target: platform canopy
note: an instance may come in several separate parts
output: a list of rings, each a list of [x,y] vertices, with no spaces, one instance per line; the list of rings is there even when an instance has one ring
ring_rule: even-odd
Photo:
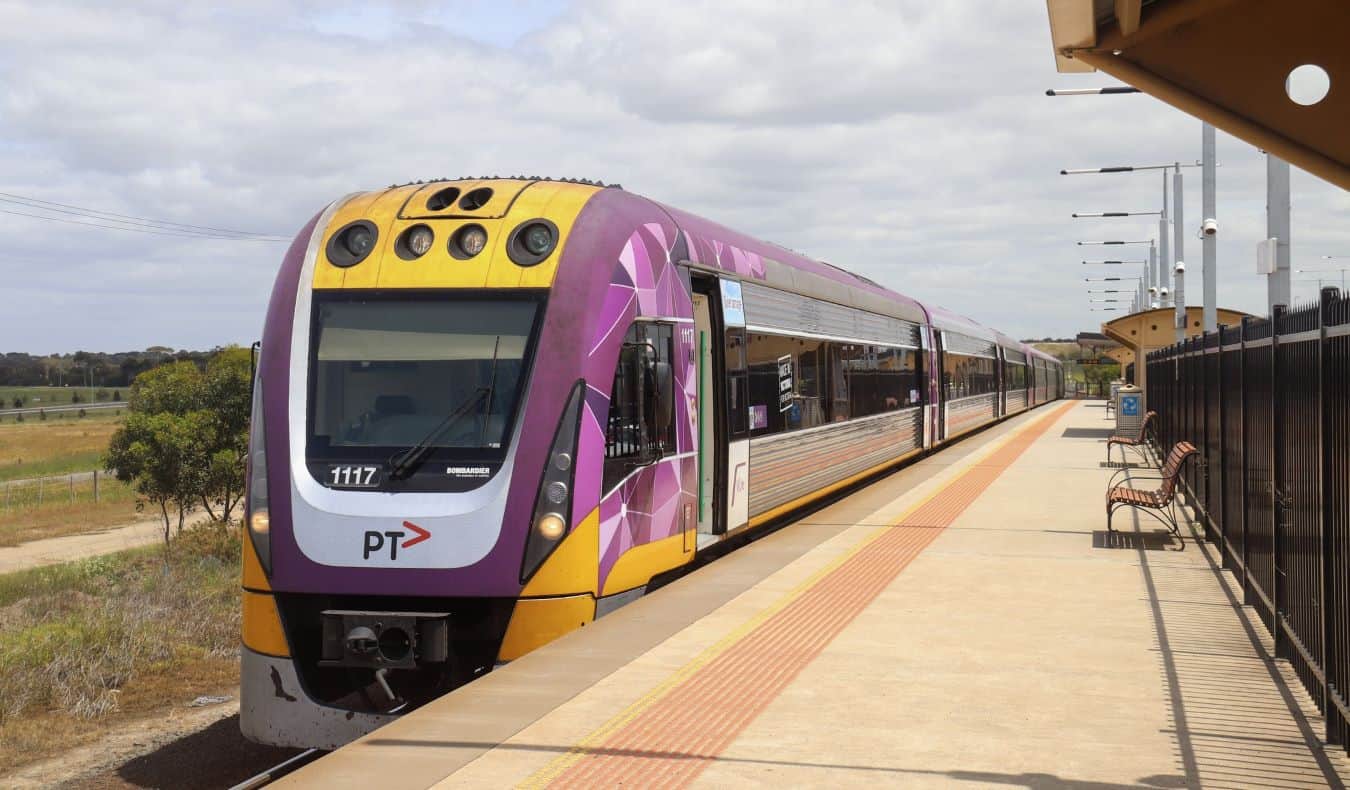
[[[1334,184],[1350,190],[1350,30],[1350,0],[1047,0],[1052,42],[1059,72],[1090,72],[1098,69]],[[1295,102],[1285,88],[1292,71],[1304,65],[1318,66],[1329,79],[1329,89],[1321,100],[1306,106]],[[1294,81],[1295,86],[1321,83],[1319,76],[1306,83],[1307,68]]]
[[[1176,340],[1176,308],[1168,307],[1132,313],[1102,324],[1102,333],[1107,337],[1120,343],[1123,348],[1109,354],[1124,366],[1136,362],[1150,352],[1174,344]],[[1202,306],[1188,306],[1185,337],[1193,337],[1202,334]],[[1219,326],[1233,326],[1239,324],[1248,313],[1219,307],[1216,314]],[[1141,387],[1145,385],[1146,366],[1135,364],[1135,384]]]

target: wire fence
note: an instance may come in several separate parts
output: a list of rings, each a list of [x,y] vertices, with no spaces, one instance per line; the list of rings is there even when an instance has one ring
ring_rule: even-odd
[[[108,500],[110,496],[120,501],[125,487],[118,484],[105,473],[94,471],[52,476],[38,477],[0,482],[0,511],[42,508],[62,504],[99,503]]]
[[[1344,695],[1350,680],[1350,297],[1330,287],[1322,292],[1320,301],[1290,310],[1278,305],[1269,319],[1245,319],[1240,326],[1221,328],[1148,355],[1148,407],[1158,413],[1160,450],[1180,441],[1191,441],[1200,452],[1200,463],[1191,466],[1183,489],[1208,540],[1220,545],[1224,564],[1243,586],[1244,603],[1253,607],[1274,638],[1276,658],[1288,660],[1325,715],[1327,742],[1345,745],[1350,731],[1350,709]]]

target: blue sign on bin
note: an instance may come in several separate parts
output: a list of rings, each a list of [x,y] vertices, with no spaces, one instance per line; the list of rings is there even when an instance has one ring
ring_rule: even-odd
[[[1135,394],[1130,395],[1124,395],[1120,396],[1120,410],[1121,416],[1139,416],[1140,395]]]

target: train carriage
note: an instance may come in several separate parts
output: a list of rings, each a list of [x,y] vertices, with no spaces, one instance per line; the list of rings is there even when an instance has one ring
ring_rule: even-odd
[[[330,205],[304,228],[284,258],[267,312],[254,398],[245,540],[241,727],[254,740],[281,745],[333,747],[639,597],[654,578],[679,568],[716,542],[759,526],[1006,415],[1008,367],[1033,352],[965,318],[924,306],[867,280],[627,192],[593,183],[522,178],[428,182],[349,196]]]

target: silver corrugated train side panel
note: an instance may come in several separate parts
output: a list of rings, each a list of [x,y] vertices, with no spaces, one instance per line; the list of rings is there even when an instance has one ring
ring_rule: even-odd
[[[1006,402],[1007,414],[1010,415],[1024,410],[1028,407],[1026,390],[1010,390],[1006,396]]]
[[[919,324],[854,308],[813,299],[797,294],[770,288],[747,281],[742,284],[747,324],[752,328],[779,330],[792,334],[803,334],[914,348],[921,346]]]
[[[985,424],[994,421],[997,392],[952,400],[944,403],[944,417],[946,421],[946,437],[951,438]]]
[[[921,448],[922,444],[922,409],[916,408],[750,440],[749,513],[753,517]]]

